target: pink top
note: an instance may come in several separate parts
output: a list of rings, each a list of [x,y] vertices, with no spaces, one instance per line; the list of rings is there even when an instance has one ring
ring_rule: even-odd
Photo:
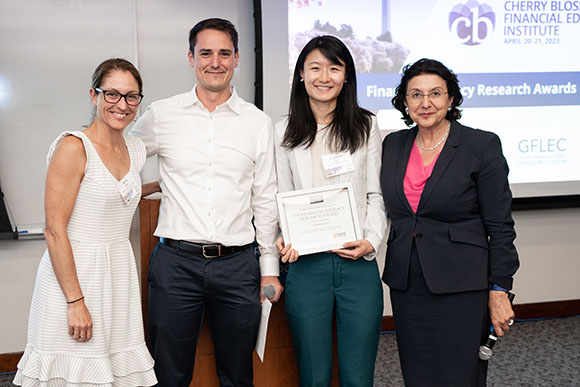
[[[415,143],[411,150],[411,151],[404,179],[404,192],[409,203],[414,212],[417,210],[424,187],[426,182],[431,175],[435,164],[438,158],[440,153],[438,153],[434,160],[428,165],[424,166],[417,144]]]

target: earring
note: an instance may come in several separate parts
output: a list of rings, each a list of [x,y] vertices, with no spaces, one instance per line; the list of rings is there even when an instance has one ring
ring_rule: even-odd
[[[405,107],[405,112],[408,116],[409,115],[409,111],[408,107]]]
[[[301,77],[300,82],[304,82],[304,79],[302,78]]]
[[[347,81],[347,80],[345,80],[344,82],[346,85]]]
[[[449,105],[447,110],[448,110],[449,113],[452,109],[452,107],[453,106]]]

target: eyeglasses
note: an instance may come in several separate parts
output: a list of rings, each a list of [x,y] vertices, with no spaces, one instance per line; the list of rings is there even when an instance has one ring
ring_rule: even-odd
[[[409,94],[407,94],[407,97],[414,103],[418,103],[422,101],[425,96],[427,96],[431,102],[435,102],[435,103],[442,100],[443,96],[449,92],[434,91],[429,93],[425,94],[418,92],[413,92]]]
[[[134,93],[122,94],[114,90],[103,90],[99,88],[94,88],[95,91],[99,93],[103,93],[104,98],[106,102],[114,104],[118,103],[123,97],[127,104],[131,106],[138,106],[144,97],[141,93],[137,94]]]

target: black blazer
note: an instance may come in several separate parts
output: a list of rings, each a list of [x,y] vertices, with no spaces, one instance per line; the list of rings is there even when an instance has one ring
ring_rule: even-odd
[[[391,288],[403,290],[407,289],[407,280],[412,244],[414,239],[426,283],[433,293],[447,293],[487,289],[490,284],[495,284],[507,289],[512,289],[513,276],[519,265],[518,256],[513,242],[516,236],[511,211],[512,198],[507,179],[508,169],[498,136],[492,133],[466,127],[454,121],[445,145],[424,188],[416,213],[411,208],[404,193],[403,182],[411,149],[417,134],[417,127],[392,133],[383,140],[381,184],[386,209],[391,221],[383,280]]]

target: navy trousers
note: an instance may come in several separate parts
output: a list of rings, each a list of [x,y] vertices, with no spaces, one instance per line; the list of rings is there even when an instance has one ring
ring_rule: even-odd
[[[197,342],[204,316],[207,315],[215,350],[216,368],[221,387],[238,386],[253,386],[253,352],[256,340],[261,310],[259,294],[260,282],[259,264],[252,248],[226,256],[209,259],[199,255],[169,247],[158,243],[153,251],[149,268],[149,326],[152,354],[155,360],[155,370],[160,387],[189,387],[193,372]]]

